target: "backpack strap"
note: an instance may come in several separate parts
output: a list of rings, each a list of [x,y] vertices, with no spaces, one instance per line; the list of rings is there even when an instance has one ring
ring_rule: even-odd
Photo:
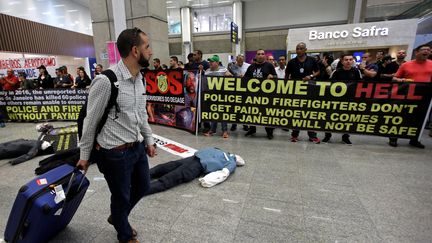
[[[118,86],[116,86],[117,78],[116,74],[112,70],[108,69],[103,71],[102,72],[103,75],[107,76],[110,81],[111,87],[111,95],[106,108],[105,109],[102,117],[97,127],[96,134],[100,133],[107,120],[109,111],[110,111],[112,107],[115,107],[115,116],[114,120],[118,118],[117,113],[121,111],[117,102],[118,92]]]

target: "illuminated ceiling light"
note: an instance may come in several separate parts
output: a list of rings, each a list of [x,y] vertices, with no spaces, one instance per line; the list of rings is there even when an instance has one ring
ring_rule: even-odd
[[[71,12],[77,12],[79,10],[73,9],[71,10],[67,10],[65,11],[70,13]]]
[[[173,6],[166,7],[169,9],[173,9],[177,7],[174,6]]]
[[[228,3],[232,1],[224,0],[226,1],[218,1],[217,4]]]
[[[21,1],[11,1],[7,4],[12,5],[16,5],[21,3]]]
[[[171,1],[166,1],[167,4],[171,4],[173,2]]]
[[[54,5],[53,7],[55,8],[60,7],[64,7],[65,5],[60,4],[58,5]]]
[[[36,7],[29,7],[31,8],[27,8],[27,10],[32,11],[32,10],[36,10]]]
[[[42,12],[43,15],[50,15],[52,13],[48,11],[46,12]]]

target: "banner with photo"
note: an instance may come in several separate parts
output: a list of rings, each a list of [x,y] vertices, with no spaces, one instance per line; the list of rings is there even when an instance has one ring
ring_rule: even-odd
[[[202,80],[203,88],[201,98],[201,120],[206,121],[225,121],[231,123],[248,124],[286,128],[296,128],[306,130],[329,131],[343,133],[355,133],[390,137],[411,138],[419,136],[425,123],[425,119],[431,105],[432,83],[416,83],[412,82],[394,83],[355,81],[301,81],[270,79],[245,79],[230,77],[218,77],[208,76]]]
[[[52,120],[57,121],[75,121],[78,117],[81,107],[85,104],[88,94],[88,90],[82,89],[49,89],[39,90],[34,90],[0,91],[0,112],[3,116],[4,119],[14,121],[48,121]]]
[[[153,70],[145,72],[147,92],[147,110],[150,123],[165,125],[186,130],[194,133],[196,130],[198,91],[198,70],[184,70],[179,71],[175,70],[155,71]]]

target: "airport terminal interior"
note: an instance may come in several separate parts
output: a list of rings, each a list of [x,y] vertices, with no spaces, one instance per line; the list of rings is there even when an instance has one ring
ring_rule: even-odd
[[[178,0],[0,0],[0,177],[0,242],[161,242],[257,242],[432,242],[432,1],[426,0]],[[77,123],[82,106],[90,104],[85,121],[91,121],[92,113],[102,117],[103,108],[94,97],[102,97],[101,81],[111,82],[111,91],[103,90],[109,96],[116,92],[119,109],[111,105],[106,121],[94,143],[98,151],[127,153],[142,145],[136,141],[125,141],[122,136],[133,130],[141,133],[137,140],[151,141],[147,128],[148,122],[155,145],[155,155],[148,158],[149,169],[188,157],[204,162],[195,152],[209,147],[224,151],[224,167],[215,170],[200,166],[202,173],[186,181],[177,180],[175,187],[142,197],[127,218],[137,234],[126,240],[107,219],[111,214],[112,188],[97,164],[91,164],[85,176],[90,183],[69,224],[46,239],[48,228],[32,231],[37,225],[45,225],[44,217],[61,217],[63,208],[51,215],[42,204],[38,210],[45,216],[27,219],[15,212],[24,185],[32,181],[52,194],[56,205],[67,205],[69,189],[60,189],[38,172],[42,161],[64,151],[74,151],[89,138],[90,125],[84,125],[83,141],[79,142]],[[130,29],[131,49],[125,56],[120,44],[124,29]],[[244,165],[233,168],[225,165],[234,154],[244,159]],[[343,81],[334,77],[345,70],[355,74]],[[413,72],[400,71],[413,63],[424,65]],[[70,164],[74,164],[85,157],[82,149]],[[104,149],[112,137],[121,142]],[[131,59],[139,68],[133,75],[130,67]],[[23,152],[23,139],[32,145]],[[107,69],[114,69],[115,83]],[[124,81],[118,74],[130,74]],[[131,86],[121,83],[131,78]],[[142,77],[143,82],[134,82],[136,77]],[[181,171],[184,178],[191,171]],[[147,42],[151,51],[142,47]],[[129,163],[123,155],[121,162]]]

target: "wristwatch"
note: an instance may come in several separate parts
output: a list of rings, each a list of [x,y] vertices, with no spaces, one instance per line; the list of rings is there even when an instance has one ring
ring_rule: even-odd
[[[312,75],[311,73],[310,78],[313,79],[314,77],[313,73]]]

